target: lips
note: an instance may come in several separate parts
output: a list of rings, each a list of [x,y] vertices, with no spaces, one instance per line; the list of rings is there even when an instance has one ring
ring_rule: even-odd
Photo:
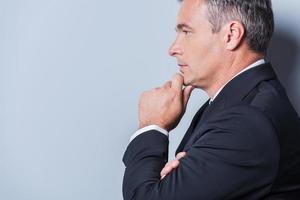
[[[178,66],[182,67],[186,67],[187,65],[183,63],[178,63]]]
[[[184,68],[188,67],[188,65],[182,64],[181,63],[177,65],[181,68],[179,69],[182,74],[183,74],[184,70]]]
[[[187,67],[187,65],[181,65],[181,64],[178,66],[183,67]]]
[[[177,65],[181,68],[180,69],[186,68],[184,67],[188,67],[188,65],[184,64],[179,64]]]

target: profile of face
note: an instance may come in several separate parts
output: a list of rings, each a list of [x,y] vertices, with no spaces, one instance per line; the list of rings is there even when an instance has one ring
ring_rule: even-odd
[[[178,66],[180,67],[180,71],[184,78],[184,85],[191,85],[195,87],[205,89],[215,80],[217,72],[222,65],[222,58],[224,55],[224,38],[221,31],[216,33],[212,31],[212,25],[209,21],[207,15],[207,7],[204,0],[184,0],[178,13],[176,30],[177,34],[176,39],[169,49],[169,55],[176,57]]]

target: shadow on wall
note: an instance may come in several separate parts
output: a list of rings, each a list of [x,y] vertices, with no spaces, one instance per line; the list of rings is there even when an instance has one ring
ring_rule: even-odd
[[[299,72],[300,63],[297,63],[300,59],[298,58],[299,54],[300,45],[298,41],[296,36],[294,36],[289,33],[283,31],[278,30],[274,34],[268,50],[268,60],[271,61],[272,65],[278,76],[281,82],[286,89],[288,95],[291,101],[299,115],[300,115],[300,87],[299,83],[297,79],[300,76]]]

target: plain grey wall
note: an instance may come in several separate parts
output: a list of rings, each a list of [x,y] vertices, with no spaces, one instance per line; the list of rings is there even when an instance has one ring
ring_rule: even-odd
[[[144,1],[133,0],[127,1],[81,0],[0,0],[0,200],[122,200],[121,187],[124,166],[121,160],[130,136],[137,128],[137,105],[139,96],[142,91],[161,85],[177,71],[175,60],[168,56],[167,51],[175,36],[174,30],[176,13],[179,6],[176,0],[158,1],[160,0]],[[273,0],[276,22],[276,32],[268,55],[272,61],[298,112],[300,111],[300,57],[299,53],[300,41],[299,0]],[[203,91],[194,91],[185,116],[178,128],[171,133],[170,158],[174,157],[174,152],[196,110],[208,99]]]

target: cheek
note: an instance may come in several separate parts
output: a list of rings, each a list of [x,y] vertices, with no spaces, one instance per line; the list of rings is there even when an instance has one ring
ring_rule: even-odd
[[[196,40],[190,42],[189,47],[189,56],[190,54],[193,59],[205,59],[208,55],[212,54],[212,52],[215,47],[214,45],[215,45],[213,41],[210,41],[213,39],[210,37],[202,38],[201,36],[201,38],[197,38]]]
[[[214,73],[214,69],[216,65],[218,55],[217,57],[215,50],[215,49],[208,45],[209,46],[203,46],[200,48],[193,49],[192,57],[190,57],[190,71],[192,75],[193,73],[194,78],[199,80],[206,79],[210,74]]]
[[[215,56],[210,46],[202,45],[195,48],[191,49],[191,53],[189,54],[189,58],[191,63],[190,64],[195,67],[200,68],[205,68],[208,64],[209,66],[211,62],[214,58],[215,60]]]
[[[186,43],[185,56],[187,62],[190,66],[192,71],[197,71],[199,74],[199,70],[203,70],[204,72],[201,73],[205,73],[208,69],[209,71],[210,66],[214,65],[214,64],[222,59],[220,55],[220,44],[216,35],[214,35],[210,33],[205,33],[200,37],[194,38],[190,40]]]
[[[202,41],[202,43],[198,43],[199,45],[194,48],[193,51],[194,52],[193,54],[195,61],[196,61],[200,64],[206,65],[210,65],[217,61],[221,59],[220,56],[220,50],[219,45],[215,37],[209,37],[209,39],[205,40]]]

